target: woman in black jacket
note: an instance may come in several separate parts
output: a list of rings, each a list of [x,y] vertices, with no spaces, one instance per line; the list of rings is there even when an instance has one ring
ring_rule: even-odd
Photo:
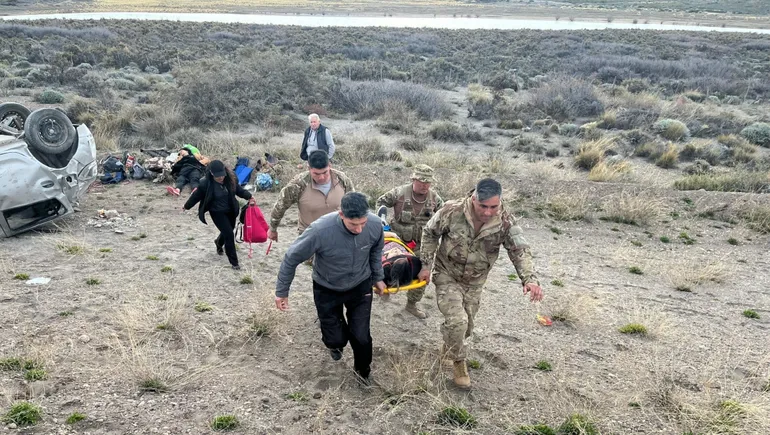
[[[238,183],[236,175],[219,160],[215,160],[210,163],[205,177],[201,181],[197,189],[193,191],[190,197],[182,208],[189,211],[196,203],[199,203],[198,214],[201,221],[206,225],[205,214],[208,211],[211,218],[220,233],[215,242],[217,253],[221,255],[226,252],[229,261],[233,269],[240,270],[235,244],[234,228],[240,209],[236,196],[246,199],[253,205],[255,201],[250,192],[243,189]]]

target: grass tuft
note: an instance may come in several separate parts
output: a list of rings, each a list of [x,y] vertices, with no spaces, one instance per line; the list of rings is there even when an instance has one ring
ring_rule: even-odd
[[[235,429],[240,425],[239,420],[233,415],[221,415],[214,418],[211,423],[211,428],[214,430],[222,430],[226,431]]]
[[[761,317],[760,316],[755,310],[747,309],[748,310],[744,310],[742,314],[746,317],[752,319],[758,319]]]
[[[477,426],[478,422],[476,418],[465,408],[453,406],[448,406],[441,410],[438,416],[438,423],[443,425],[456,427],[466,429],[472,429]]]
[[[42,418],[42,412],[39,406],[29,402],[23,401],[22,402],[18,402],[12,405],[11,409],[1,418],[4,423],[13,423],[20,427],[36,425]]]
[[[643,335],[641,336],[647,335],[648,332],[646,327],[644,325],[637,323],[629,323],[619,328],[619,332],[624,333],[622,334]]]
[[[70,424],[71,425],[86,419],[87,417],[86,415],[78,412],[73,412],[65,421],[66,424]]]

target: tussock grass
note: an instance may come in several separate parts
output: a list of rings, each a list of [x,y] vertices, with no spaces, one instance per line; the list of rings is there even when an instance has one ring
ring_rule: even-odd
[[[554,195],[548,199],[546,203],[548,216],[559,221],[585,220],[590,222],[593,218],[594,208],[589,199],[588,193],[582,190],[576,190],[571,193],[562,193]]]
[[[603,212],[600,218],[609,221],[634,225],[646,226],[655,222],[664,215],[664,204],[660,199],[646,195],[624,190],[620,194],[612,195],[603,203],[602,208]]]
[[[589,173],[588,178],[591,181],[601,182],[614,181],[631,172],[632,166],[630,162],[624,160],[618,161],[613,161],[611,162],[603,159],[591,168]]]
[[[581,143],[578,149],[578,152],[575,158],[575,164],[579,169],[590,170],[602,161],[607,151],[615,145],[613,139],[601,138],[600,139],[588,141]]]
[[[552,320],[574,326],[580,324],[590,324],[595,319],[597,304],[595,299],[586,295],[577,293],[566,293],[557,297],[551,298],[543,302],[543,308],[546,314],[550,316]]]
[[[730,276],[730,270],[725,263],[720,260],[715,261],[704,264],[699,261],[686,261],[674,262],[668,269],[665,275],[671,286],[680,291],[692,291],[695,287],[700,286],[708,282],[721,283]]]
[[[763,172],[753,172],[741,170],[734,170],[734,171],[718,173],[688,175],[679,179],[674,182],[674,188],[680,190],[696,190],[703,189],[709,191],[736,192],[743,192],[756,193],[766,191],[770,185],[767,173]]]

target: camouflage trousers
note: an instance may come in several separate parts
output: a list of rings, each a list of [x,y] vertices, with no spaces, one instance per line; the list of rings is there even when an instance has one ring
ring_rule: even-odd
[[[436,289],[437,303],[440,311],[444,317],[444,322],[441,326],[441,330],[448,357],[455,361],[464,360],[467,356],[465,341],[473,332],[474,320],[479,308],[483,286],[462,284],[457,282],[445,274],[435,273],[433,279]]]

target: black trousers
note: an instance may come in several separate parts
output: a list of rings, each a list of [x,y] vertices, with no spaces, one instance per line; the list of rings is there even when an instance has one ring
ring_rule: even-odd
[[[337,348],[342,349],[349,341],[353,351],[355,370],[361,375],[365,377],[369,375],[372,358],[372,339],[370,333],[370,323],[372,300],[372,286],[371,279],[369,278],[350,289],[343,291],[335,291],[321,285],[314,281],[313,285],[314,299],[320,324],[323,342],[327,348],[333,349]],[[343,305],[345,309],[345,314],[343,317]]]
[[[197,188],[200,180],[203,175],[201,171],[193,166],[187,166],[182,168],[177,177],[175,187],[181,191],[183,190],[184,186],[189,184],[191,191]]]
[[[209,211],[209,215],[220,233],[215,242],[218,247],[224,246],[225,252],[231,265],[237,265],[239,264],[235,246],[235,239],[234,230],[236,222],[236,215],[228,212]]]

